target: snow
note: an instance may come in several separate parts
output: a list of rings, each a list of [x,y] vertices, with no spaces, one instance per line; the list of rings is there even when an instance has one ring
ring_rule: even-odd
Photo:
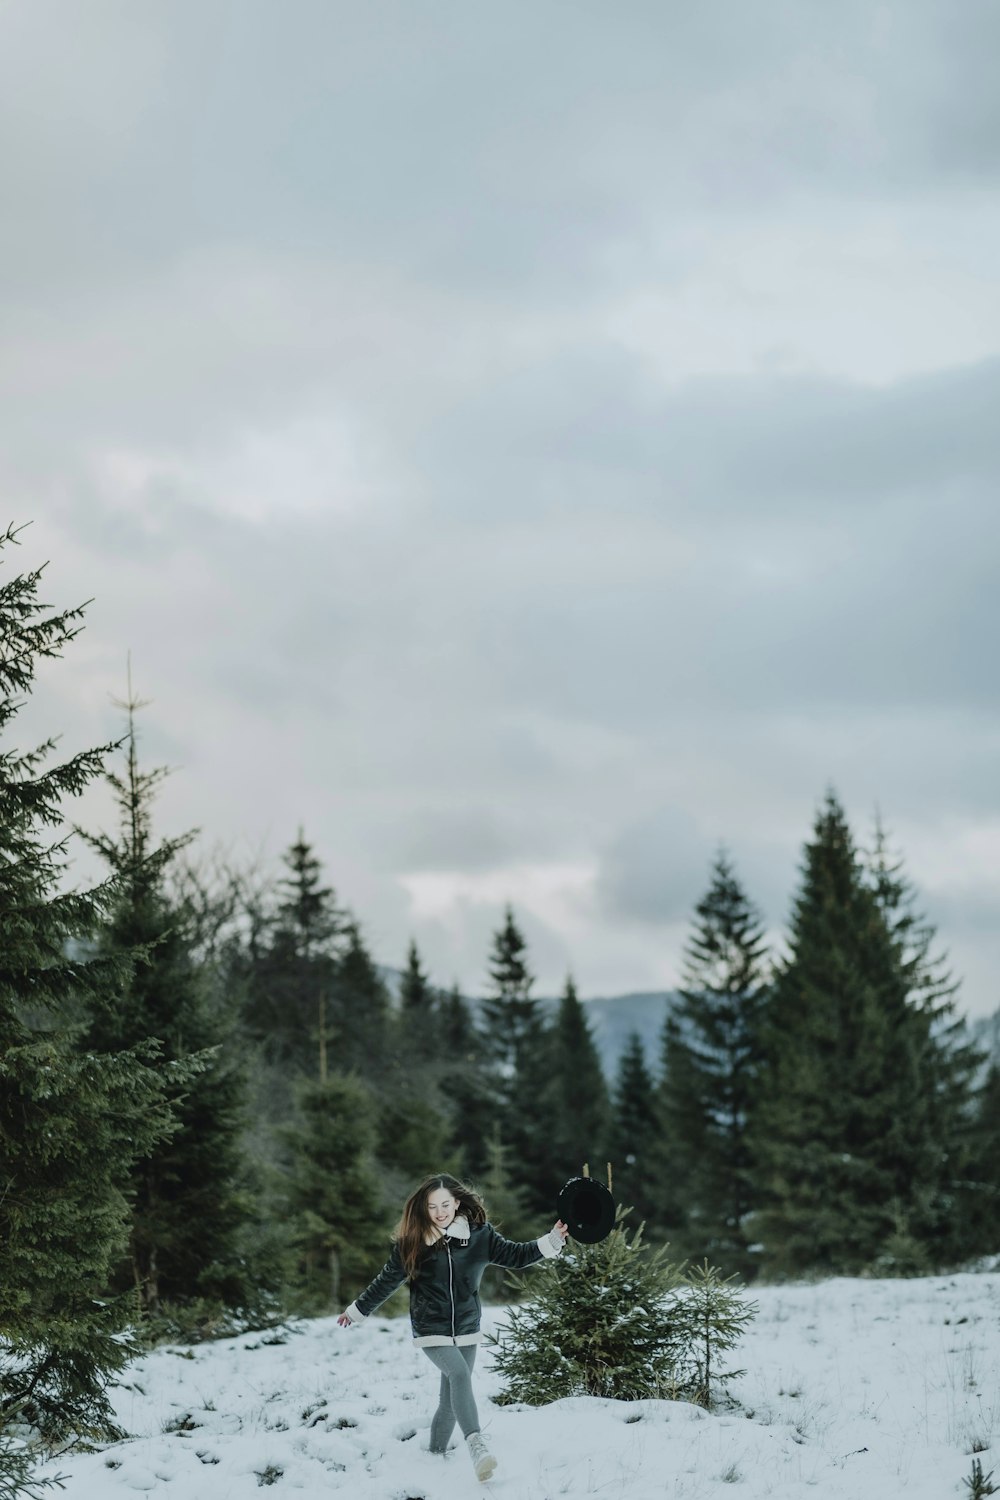
[[[655,1500],[801,1500],[818,1495],[826,1500],[940,1500],[964,1494],[974,1452],[1000,1477],[1000,1274],[992,1272],[908,1280],[838,1280],[752,1289],[760,1311],[734,1355],[744,1373],[731,1386],[741,1408],[710,1413],[684,1403],[567,1399],[542,1408],[494,1406],[489,1398],[500,1390],[487,1347],[480,1351],[474,1379],[484,1430],[500,1465],[488,1485],[477,1483],[463,1442],[442,1459],[425,1451],[438,1380],[427,1358],[411,1344],[407,1319],[372,1319],[362,1326],[342,1330],[333,1319],[298,1322],[276,1333],[250,1335],[189,1349],[161,1348],[132,1366],[114,1397],[119,1420],[132,1437],[93,1454],[63,1455],[39,1472],[65,1475],[67,1500],[123,1500],[130,1495],[167,1493],[177,1500],[249,1500],[265,1487],[311,1500],[338,1494],[349,1500],[461,1500],[473,1495],[521,1500],[597,1497]],[[504,1310],[487,1309],[483,1327],[495,1328]]]

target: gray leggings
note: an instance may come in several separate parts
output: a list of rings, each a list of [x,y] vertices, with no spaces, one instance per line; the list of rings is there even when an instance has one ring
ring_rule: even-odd
[[[441,1373],[439,1404],[432,1420],[429,1445],[432,1452],[445,1453],[457,1419],[465,1436],[480,1430],[480,1423],[471,1383],[471,1377],[477,1350],[477,1345],[424,1347],[423,1351]]]

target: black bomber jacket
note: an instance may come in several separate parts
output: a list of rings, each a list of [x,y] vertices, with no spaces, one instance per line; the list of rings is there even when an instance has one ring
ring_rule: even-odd
[[[457,1216],[435,1244],[427,1247],[421,1257],[416,1275],[410,1284],[410,1319],[415,1342],[421,1346],[474,1344],[480,1342],[481,1307],[479,1289],[486,1266],[493,1263],[517,1271],[559,1253],[549,1234],[528,1242],[507,1241],[490,1223],[471,1228],[465,1218]],[[352,1321],[361,1321],[372,1314],[406,1279],[398,1245],[394,1245],[388,1262],[345,1312]]]

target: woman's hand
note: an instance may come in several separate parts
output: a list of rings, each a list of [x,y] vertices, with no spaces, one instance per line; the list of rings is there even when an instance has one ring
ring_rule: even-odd
[[[564,1222],[560,1220],[553,1226],[552,1235],[558,1234],[565,1243],[568,1232],[568,1225]]]
[[[352,1325],[352,1319],[345,1313],[341,1313],[336,1320],[341,1327],[348,1327]]]

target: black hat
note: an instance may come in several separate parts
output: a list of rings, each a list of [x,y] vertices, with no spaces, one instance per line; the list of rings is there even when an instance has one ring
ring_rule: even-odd
[[[600,1241],[607,1237],[614,1225],[616,1210],[615,1202],[610,1191],[598,1181],[590,1177],[575,1177],[568,1180],[558,1194],[558,1211],[560,1219],[567,1224],[571,1236],[581,1243],[590,1244]]]

